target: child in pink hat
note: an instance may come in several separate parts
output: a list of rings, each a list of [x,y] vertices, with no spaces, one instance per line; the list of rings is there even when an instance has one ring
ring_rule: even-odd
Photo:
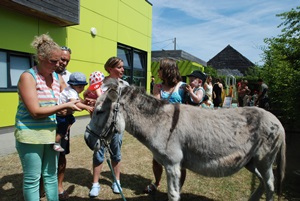
[[[99,71],[96,71],[90,74],[89,82],[90,86],[88,88],[84,93],[83,95],[86,103],[91,106],[94,106],[97,99],[103,92],[101,88],[103,81],[105,77],[103,73]]]

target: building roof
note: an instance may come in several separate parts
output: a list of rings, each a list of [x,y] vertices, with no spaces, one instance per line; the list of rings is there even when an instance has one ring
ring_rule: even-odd
[[[207,66],[207,63],[204,61],[182,50],[162,50],[160,51],[152,51],[152,53],[151,57],[152,61],[158,61],[163,58],[167,57],[175,59],[176,61],[180,61],[185,60],[195,62],[200,64],[204,66]]]
[[[215,56],[207,62],[207,65],[211,66],[216,69],[235,69],[239,71],[244,74],[247,69],[252,66],[254,66],[254,64],[248,59],[232,47],[229,45],[227,46]]]

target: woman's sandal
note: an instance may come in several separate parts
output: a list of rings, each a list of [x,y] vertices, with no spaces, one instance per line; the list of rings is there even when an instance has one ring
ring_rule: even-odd
[[[144,188],[144,193],[149,194],[154,192],[157,191],[157,187],[158,188],[154,183],[150,183],[152,184],[147,185],[145,189]]]

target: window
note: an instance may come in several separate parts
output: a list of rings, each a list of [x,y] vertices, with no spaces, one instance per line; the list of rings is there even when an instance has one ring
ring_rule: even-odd
[[[147,53],[144,51],[139,50],[131,47],[120,44],[118,44],[118,49],[117,56],[123,60],[124,62],[124,70],[125,70],[123,79],[127,81],[129,84],[133,84],[137,86],[146,87],[146,82],[147,62]]]
[[[21,73],[33,66],[33,58],[31,54],[26,53],[22,53],[10,51],[0,50],[0,91],[16,91],[17,89],[17,84]]]

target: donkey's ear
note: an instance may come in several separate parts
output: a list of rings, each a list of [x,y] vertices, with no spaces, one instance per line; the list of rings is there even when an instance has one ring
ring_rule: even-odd
[[[115,90],[117,89],[119,84],[117,79],[113,78],[107,78],[107,80],[102,87],[102,88],[107,89],[115,89]]]
[[[117,100],[118,96],[118,91],[119,83],[117,79],[114,79],[112,78],[108,80],[106,86],[107,84],[108,89],[109,87],[108,91],[108,95],[107,95],[110,100],[113,101],[113,102]]]
[[[115,102],[117,100],[118,96],[118,91],[114,89],[110,88],[112,89],[109,89],[107,97],[113,102]]]

